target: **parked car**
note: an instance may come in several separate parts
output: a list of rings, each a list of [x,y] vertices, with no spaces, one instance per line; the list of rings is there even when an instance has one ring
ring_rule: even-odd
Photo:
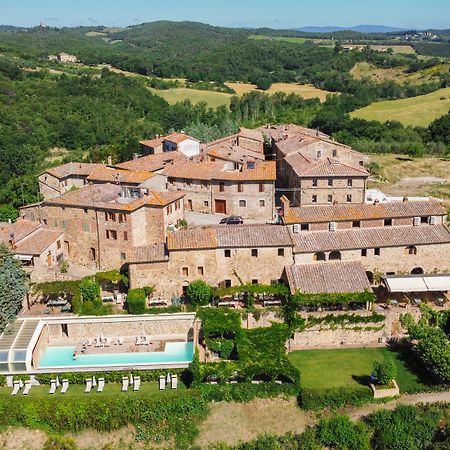
[[[223,218],[220,222],[220,224],[234,225],[243,224],[243,218],[239,216],[228,216],[230,217]]]

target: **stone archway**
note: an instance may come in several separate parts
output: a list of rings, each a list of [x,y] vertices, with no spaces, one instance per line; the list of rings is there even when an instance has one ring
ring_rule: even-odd
[[[412,275],[424,274],[425,273],[423,268],[421,267],[416,267],[412,269],[411,272]]]

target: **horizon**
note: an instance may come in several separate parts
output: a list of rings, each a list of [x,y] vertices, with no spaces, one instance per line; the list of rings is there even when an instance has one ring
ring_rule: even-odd
[[[281,0],[275,5],[267,0],[229,0],[227,4],[197,0],[192,0],[188,3],[181,0],[170,0],[163,2],[159,0],[129,0],[126,4],[119,0],[80,0],[75,4],[66,0],[42,0],[38,2],[31,0],[22,0],[20,6],[7,0],[2,7],[2,25],[29,28],[43,23],[50,27],[76,27],[80,26],[99,27],[127,27],[144,23],[164,20],[176,22],[185,21],[205,23],[216,26],[239,28],[257,28],[290,29],[306,27],[337,27],[350,28],[360,25],[371,25],[398,28],[406,30],[446,29],[450,28],[450,10],[446,0],[431,0],[426,5],[418,0],[399,0],[394,3],[389,0],[379,0],[375,6],[371,8],[357,0],[342,0],[338,2],[331,0],[324,0],[319,7],[302,0]]]

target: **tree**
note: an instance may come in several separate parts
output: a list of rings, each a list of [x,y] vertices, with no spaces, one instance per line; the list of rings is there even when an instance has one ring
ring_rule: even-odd
[[[378,384],[383,385],[387,385],[394,379],[396,375],[396,367],[392,359],[388,359],[382,362],[376,361],[373,366],[373,374],[377,380]]]
[[[18,212],[15,208],[10,205],[2,205],[4,206],[0,206],[0,222],[14,221],[18,216]]]
[[[211,301],[212,295],[212,289],[207,283],[202,280],[196,280],[189,284],[187,288],[187,296],[190,303],[194,306],[202,306],[207,305]]]
[[[146,299],[147,295],[144,289],[129,289],[127,297],[127,302],[128,312],[131,314],[144,314],[146,310]]]
[[[93,279],[88,277],[83,279],[80,283],[79,288],[82,304],[82,313],[89,315],[93,314],[96,315],[102,308],[102,301],[100,295],[100,285]]]
[[[272,82],[271,82],[270,78],[266,77],[261,77],[257,79],[256,78],[255,83],[258,89],[263,90],[268,90],[271,86]]]
[[[321,421],[318,427],[318,436],[322,444],[328,448],[332,449],[363,450],[370,450],[369,434],[366,425],[362,423],[353,424],[349,417],[345,416],[335,416],[330,419]]]
[[[5,246],[0,243],[0,331],[3,332],[7,324],[14,321],[17,313],[21,307],[23,299],[27,292],[26,275],[21,266],[19,261],[15,259],[13,253]]]

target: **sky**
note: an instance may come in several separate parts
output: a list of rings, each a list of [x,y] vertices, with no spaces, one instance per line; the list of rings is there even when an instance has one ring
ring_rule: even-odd
[[[59,27],[85,25],[126,26],[158,20],[195,21],[224,26],[231,26],[285,28],[295,28],[305,26],[350,26],[362,24],[386,25],[409,29],[450,28],[450,0],[266,0],[13,0],[0,0],[0,24],[23,26],[36,26],[42,21],[47,25]]]

